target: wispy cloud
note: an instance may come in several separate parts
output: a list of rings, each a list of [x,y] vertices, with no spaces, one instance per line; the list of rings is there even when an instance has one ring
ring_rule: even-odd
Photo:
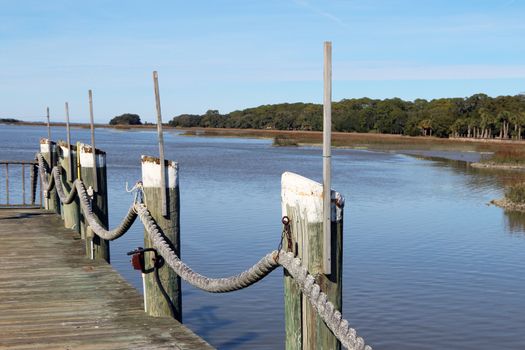
[[[312,4],[305,0],[293,0],[294,3],[302,7],[307,9],[312,12],[317,14],[328,19],[333,22],[336,23],[341,26],[347,28],[348,24],[340,18],[326,11],[320,9],[312,5]]]

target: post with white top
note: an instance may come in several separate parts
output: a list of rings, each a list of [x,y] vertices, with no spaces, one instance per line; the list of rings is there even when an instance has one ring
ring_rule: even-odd
[[[290,247],[292,252],[301,259],[302,263],[315,278],[321,289],[337,310],[341,311],[342,305],[342,243],[344,198],[337,192],[331,190],[331,274],[325,274],[323,263],[323,187],[320,183],[290,172],[282,174],[281,195],[282,215],[288,217],[290,222],[289,227],[291,242],[289,246],[287,238],[283,243],[283,249]],[[312,307],[307,299],[302,297],[300,290],[291,276],[285,270],[284,277],[285,319],[286,338],[285,342],[287,350],[316,349],[340,349],[340,344],[335,337]]]
[[[62,169],[61,178],[64,190],[68,193],[73,190],[73,183],[77,176],[77,151],[76,146],[72,145],[68,146],[67,142],[59,142],[59,164]],[[78,196],[75,196],[75,199],[69,204],[62,204],[62,210],[65,227],[72,229],[80,233],[80,209]]]
[[[159,157],[142,156],[142,179],[145,205],[158,225],[164,237],[176,255],[180,257],[180,206],[178,176],[178,163],[167,160],[162,168]],[[181,281],[179,276],[170,268],[161,262],[159,273],[163,286],[171,300],[171,306],[165,299],[155,280],[154,272],[146,274],[144,283],[145,297],[145,311],[152,316],[170,316],[182,322],[181,293]],[[147,271],[154,269],[153,252],[145,252],[145,267]],[[167,194],[166,216],[163,213],[161,197],[163,192]],[[144,248],[154,248],[145,231]],[[160,176],[163,167],[164,176]],[[164,185],[162,179],[166,180]]]
[[[40,141],[40,152],[45,160],[47,164],[49,172],[57,163],[57,154],[56,143],[46,138],[42,138]],[[56,191],[55,186],[47,195],[44,199],[44,209],[52,211],[58,214],[61,214],[60,205],[60,200]]]
[[[106,160],[106,153],[89,145],[78,143],[77,148],[79,153],[80,167],[80,176],[89,195],[93,214],[97,217],[102,226],[107,229],[109,224],[108,215],[107,181]],[[110,263],[110,256],[109,241],[103,239],[98,236],[91,230],[83,213],[81,213],[81,237],[85,239],[87,257],[94,259],[102,259]],[[94,175],[98,177],[98,191],[93,191]],[[94,158],[92,152],[96,152]],[[92,170],[96,167],[96,173]]]

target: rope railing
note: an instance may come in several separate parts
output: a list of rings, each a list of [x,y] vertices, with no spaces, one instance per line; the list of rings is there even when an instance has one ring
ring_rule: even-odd
[[[179,258],[166,240],[160,228],[144,203],[140,203],[135,200],[125,217],[117,227],[111,230],[106,230],[100,223],[92,211],[88,194],[82,181],[78,179],[74,181],[70,192],[66,193],[63,187],[60,167],[53,167],[50,171],[42,155],[38,153],[39,172],[42,179],[44,193],[46,197],[55,185],[60,200],[65,204],[70,204],[78,194],[81,209],[89,225],[95,234],[106,240],[114,240],[125,234],[130,228],[138,215],[153,246],[164,259],[167,265],[181,278],[196,288],[212,293],[224,293],[239,290],[248,287],[264,278],[277,268],[281,266],[287,270],[299,287],[303,294],[327,326],[346,349],[353,350],[372,350],[349,324],[331,302],[327,300],[327,296],[320,288],[315,279],[302,264],[301,260],[289,252],[282,250],[270,252],[248,269],[241,273],[233,276],[220,278],[209,278],[194,271]]]
[[[304,295],[328,327],[346,349],[365,350],[373,350],[370,346],[365,345],[363,338],[357,336],[354,328],[349,327],[348,321],[342,318],[341,314],[327,298],[326,294],[320,290],[320,286],[316,283],[314,278],[302,264],[300,259],[290,253],[283,250],[270,252],[258,262],[247,270],[237,275],[226,278],[208,278],[195,272],[178,258],[164,238],[160,229],[144,204],[136,204],[135,207],[148,235],[154,246],[165,261],[180,277],[193,286],[208,292],[221,293],[233,291],[245,288],[261,280],[279,266],[283,266],[295,280]]]
[[[126,215],[117,227],[111,230],[105,229],[93,212],[90,204],[90,200],[84,185],[82,181],[78,179],[74,181],[70,192],[66,193],[63,187],[60,167],[54,167],[51,171],[52,176],[50,180],[47,179],[46,163],[40,152],[37,156],[40,169],[44,169],[44,171],[40,171],[40,175],[43,176],[42,182],[44,185],[44,193],[47,198],[50,190],[55,186],[60,200],[64,204],[69,204],[73,202],[77,193],[81,209],[89,225],[95,234],[106,240],[114,240],[119,238],[125,234],[130,228],[136,219],[137,215],[133,205],[129,209]]]

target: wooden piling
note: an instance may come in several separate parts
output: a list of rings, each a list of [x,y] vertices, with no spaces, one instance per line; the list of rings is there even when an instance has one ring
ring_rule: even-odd
[[[59,142],[59,164],[62,168],[62,172],[61,177],[64,188],[69,193],[73,188],[73,183],[76,178],[77,154],[76,146],[71,144],[69,148],[67,143]],[[78,196],[75,199],[71,204],[62,204],[62,210],[65,227],[72,229],[80,233],[80,215],[79,211],[80,206]],[[71,181],[67,180],[71,178]]]
[[[43,137],[40,141],[40,151],[48,165],[50,171],[57,163],[56,143]],[[57,192],[56,193],[56,188],[53,188],[44,202],[44,209],[52,211],[60,215],[61,214],[60,203]]]
[[[79,153],[81,178],[89,194],[92,194],[92,211],[104,228],[108,229],[108,207],[107,186],[106,153],[98,149],[96,151],[96,165],[93,161],[93,148],[89,145],[80,143],[76,148]],[[82,212],[80,216],[81,237],[85,238],[86,248],[86,254],[89,258],[96,259],[103,259],[110,263],[110,256],[109,241],[103,239],[92,232]],[[96,174],[98,177],[98,192],[93,191],[94,175],[93,168],[96,167]]]
[[[336,309],[341,311],[342,305],[342,239],[344,198],[338,193],[331,190],[331,273],[327,275],[323,273],[323,185],[299,175],[287,172],[282,175],[282,190],[281,194],[282,214],[290,219],[290,228],[292,240],[292,251],[299,257],[325,293]],[[340,344],[309,303],[307,299],[302,297],[301,292],[292,279],[285,270],[284,279],[286,349],[341,349]],[[283,250],[288,247],[287,240],[283,244]]]
[[[165,160],[165,174],[166,184],[162,186],[160,159],[154,157],[142,156],[142,176],[145,198],[145,203],[151,214],[159,226],[163,234],[175,253],[180,257],[180,202],[178,180],[178,164],[173,161]],[[181,283],[180,278],[169,266],[162,266],[159,271],[161,281],[167,293],[171,298],[175,311],[173,316],[170,306],[165,299],[157,285],[153,271],[145,275],[145,311],[151,316],[172,316],[179,321],[182,321],[181,295]],[[146,269],[149,270],[153,268],[153,253],[145,253]],[[161,199],[163,190],[167,200],[167,215],[163,216]],[[145,233],[145,249],[153,246]]]

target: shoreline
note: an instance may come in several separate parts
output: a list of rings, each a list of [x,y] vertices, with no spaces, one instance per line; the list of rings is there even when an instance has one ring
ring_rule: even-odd
[[[509,145],[525,145],[525,141],[516,140],[448,138],[444,138],[387,134],[361,133],[332,132],[332,148],[363,149],[374,151],[387,151],[414,156],[423,156],[466,161],[474,168],[485,169],[511,170],[516,171],[525,169],[525,165],[486,163],[482,161],[484,155],[493,153]],[[296,130],[209,128],[196,127],[188,128],[181,128],[163,125],[166,132],[180,131],[183,136],[218,137],[236,137],[274,139],[280,136],[285,137],[299,146],[318,147],[322,146],[322,131],[300,131]],[[136,125],[121,125],[95,124],[95,128],[113,129],[123,131],[156,130],[156,124]],[[6,125],[23,126],[47,126],[46,122],[21,122],[17,123],[2,123]],[[71,127],[87,129],[91,126],[85,123],[70,123]],[[50,127],[65,127],[66,123],[58,122],[50,123]],[[283,146],[276,145],[276,147],[286,147],[285,143]]]
[[[489,162],[473,162],[475,163],[471,163],[471,166],[475,168],[484,169],[491,169],[504,170],[517,171],[521,171],[525,170],[525,165],[507,164],[501,164]]]
[[[500,199],[495,199],[490,201],[489,204],[494,205],[498,207],[505,209],[503,210],[514,211],[525,212],[525,204],[521,204],[512,202],[506,199],[507,198],[502,198]]]

